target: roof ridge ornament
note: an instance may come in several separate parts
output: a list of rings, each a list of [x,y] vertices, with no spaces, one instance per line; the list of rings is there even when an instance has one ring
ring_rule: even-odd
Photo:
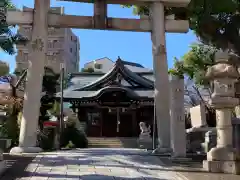
[[[120,61],[121,61],[123,60],[119,57],[121,56],[118,56],[117,62]]]

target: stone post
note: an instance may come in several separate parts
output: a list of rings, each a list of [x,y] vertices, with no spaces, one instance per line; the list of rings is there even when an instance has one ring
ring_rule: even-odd
[[[171,76],[170,85],[171,85],[170,90],[170,98],[171,96],[170,102],[170,106],[171,112],[170,110],[171,134],[171,145],[173,152],[172,152],[173,157],[179,158],[187,156],[186,155],[186,134],[185,125],[184,104],[184,79],[181,79],[176,76]]]
[[[153,61],[153,65],[155,80],[155,93],[154,93],[156,113],[157,124],[158,140],[158,148],[153,153],[163,153],[171,151],[170,142],[170,99],[169,92],[170,92],[168,72],[167,56],[166,55],[165,24],[164,5],[160,2],[155,2],[151,4],[151,13],[150,17],[152,22],[152,45]]]
[[[236,117],[239,118],[240,118],[240,105],[237,105],[235,108]]]
[[[44,68],[46,57],[47,48],[48,28],[48,22],[47,18],[48,14],[47,14],[50,7],[50,0],[35,0],[34,11],[33,27],[31,43],[30,41],[29,45],[31,50],[30,53],[30,58],[27,78],[27,82],[25,91],[24,98],[23,114],[21,122],[19,142],[19,147],[15,147],[11,149],[10,153],[35,153],[41,151],[41,148],[36,147],[37,133],[40,104],[40,101],[42,89],[42,81],[44,72]]]
[[[207,160],[203,162],[203,167],[207,170],[211,172],[220,172],[238,174],[240,173],[240,165],[238,157],[236,151],[233,147],[232,119],[232,111],[239,101],[235,96],[235,83],[238,77],[239,79],[239,74],[236,68],[229,62],[229,58],[228,53],[224,52],[216,52],[215,58],[216,64],[211,67],[207,70],[206,77],[210,79],[214,86],[214,90],[211,96],[210,105],[216,109],[216,119],[217,141],[217,146],[211,149],[207,154]]]

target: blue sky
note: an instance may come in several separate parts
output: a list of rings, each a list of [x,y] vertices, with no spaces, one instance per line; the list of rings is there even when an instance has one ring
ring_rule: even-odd
[[[88,61],[104,57],[108,57],[114,61],[119,56],[126,61],[130,61],[137,62],[145,66],[145,67],[152,68],[152,55],[150,33],[125,32],[117,31],[109,31],[89,30],[85,30],[73,29],[74,33],[79,37],[80,41],[80,68]],[[172,64],[174,57],[180,58],[182,56],[189,50],[189,45],[197,41],[197,39],[191,30],[188,34],[168,33],[167,36],[167,51],[168,61],[169,67],[172,67]],[[64,6],[66,14],[79,15],[84,15],[88,16],[93,14],[93,7],[91,4],[68,2],[64,2],[55,0],[51,0],[51,6]],[[132,9],[122,8],[118,5],[109,5],[108,10],[108,17],[136,18],[138,17],[132,14]],[[10,65],[11,71],[13,71],[15,67],[15,56],[10,56],[0,50],[0,60],[7,61]],[[12,1],[19,9],[23,6],[33,7],[34,0],[14,0]]]

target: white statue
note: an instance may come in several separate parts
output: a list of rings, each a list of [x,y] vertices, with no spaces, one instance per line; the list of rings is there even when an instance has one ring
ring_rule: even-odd
[[[150,125],[147,127],[145,122],[140,122],[139,124],[141,132],[140,136],[146,136],[150,137],[151,130],[151,126]]]

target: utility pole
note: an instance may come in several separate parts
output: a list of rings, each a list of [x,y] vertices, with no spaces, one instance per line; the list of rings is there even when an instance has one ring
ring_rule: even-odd
[[[62,136],[64,129],[64,121],[63,106],[63,97],[64,81],[64,72],[65,70],[64,65],[62,62],[60,65],[60,90],[61,94],[60,103],[60,112],[59,125],[58,130],[59,136],[58,134],[59,140],[59,151],[61,148]]]

